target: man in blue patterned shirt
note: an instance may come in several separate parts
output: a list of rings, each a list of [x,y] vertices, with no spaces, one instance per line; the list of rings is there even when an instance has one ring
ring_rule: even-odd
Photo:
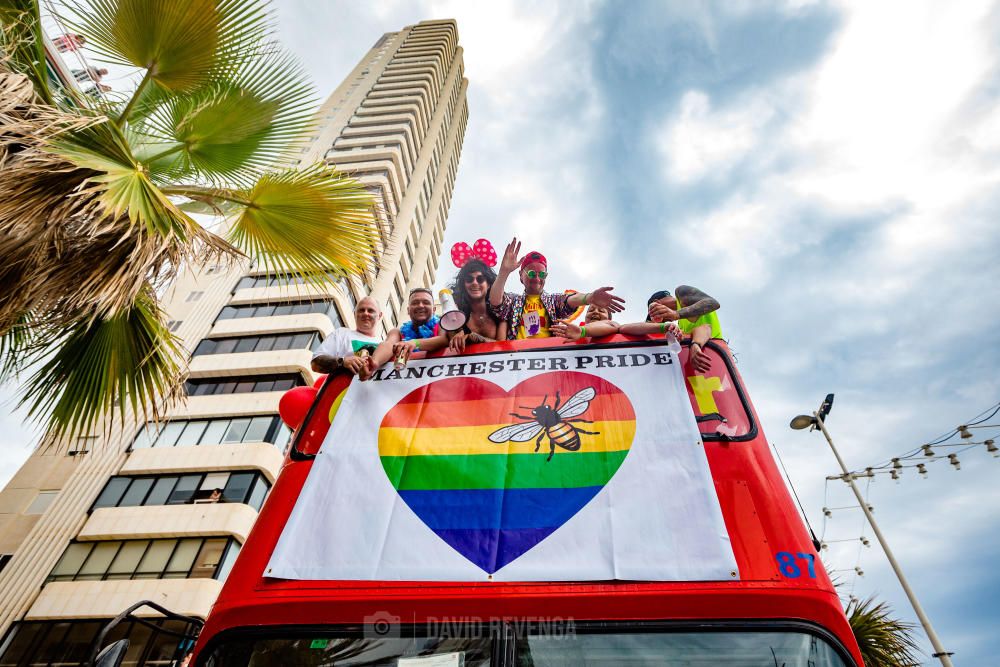
[[[407,308],[407,313],[411,320],[391,330],[386,339],[378,348],[372,358],[372,370],[377,369],[391,359],[400,360],[400,365],[404,365],[413,351],[417,350],[429,352],[444,348],[448,343],[447,335],[437,330],[438,318],[434,313],[433,294],[429,288],[419,287],[410,291]]]

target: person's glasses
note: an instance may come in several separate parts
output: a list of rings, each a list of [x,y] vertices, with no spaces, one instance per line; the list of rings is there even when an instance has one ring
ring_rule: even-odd
[[[485,284],[487,281],[486,277],[480,274],[476,275],[471,275],[465,276],[464,280],[465,284],[470,284],[474,283]]]
[[[547,277],[547,271],[542,271],[528,270],[526,273],[528,278],[533,279],[537,277],[543,279]]]

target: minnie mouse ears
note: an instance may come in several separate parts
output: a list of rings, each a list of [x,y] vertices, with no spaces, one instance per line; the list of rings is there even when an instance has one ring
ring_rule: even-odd
[[[466,242],[457,243],[452,246],[451,253],[452,261],[456,267],[461,268],[471,259],[478,259],[491,268],[497,264],[497,254],[491,243],[485,239],[478,239],[471,248]]]

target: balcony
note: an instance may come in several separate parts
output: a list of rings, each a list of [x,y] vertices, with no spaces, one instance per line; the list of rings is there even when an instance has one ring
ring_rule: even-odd
[[[275,373],[300,372],[311,383],[313,379],[311,368],[312,351],[306,349],[285,350],[201,355],[192,358],[189,365],[189,374],[190,378],[215,377],[235,377],[251,375],[261,375]]]
[[[329,316],[320,313],[255,317],[247,317],[219,320],[214,324],[207,337],[212,338],[226,336],[293,332],[315,330],[321,332],[324,337],[334,330],[334,325]]]
[[[261,470],[273,484],[283,462],[281,448],[269,443],[255,442],[251,443],[205,445],[194,447],[163,447],[132,450],[119,474],[128,475],[162,473],[177,473],[248,470]]]
[[[328,284],[321,285],[307,284],[293,284],[243,288],[235,290],[230,303],[236,305],[250,303],[277,302],[296,300],[318,299],[332,297],[343,297],[339,286]]]
[[[191,537],[209,535],[227,535],[235,537],[240,543],[244,542],[257,516],[257,511],[245,504],[236,502],[150,506],[108,507],[94,510],[76,538],[81,541],[146,538]]]
[[[45,586],[26,615],[24,620],[112,618],[116,616],[129,606],[141,600],[150,599],[178,613],[205,618],[222,588],[222,581],[206,578],[187,579],[161,579],[51,582]]]

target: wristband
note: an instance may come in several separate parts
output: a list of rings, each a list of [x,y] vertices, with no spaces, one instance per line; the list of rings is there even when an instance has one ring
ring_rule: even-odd
[[[414,344],[413,351],[419,351],[420,349],[420,340],[418,339],[414,341]]]
[[[660,333],[665,333],[666,331],[666,322],[661,322],[660,325],[659,330],[660,328]]]
[[[589,296],[590,298],[591,293],[584,293],[583,305],[588,305],[589,301]]]
[[[581,331],[581,337],[587,337],[586,330],[586,326],[582,326],[580,327]]]
[[[344,366],[344,358],[342,357],[336,357],[335,369],[343,368]]]

